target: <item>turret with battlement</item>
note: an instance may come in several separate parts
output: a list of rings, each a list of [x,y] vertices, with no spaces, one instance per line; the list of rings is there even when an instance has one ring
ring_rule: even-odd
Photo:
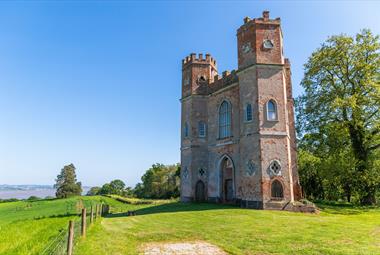
[[[213,82],[215,74],[217,76],[217,66],[216,61],[211,55],[207,53],[204,59],[203,54],[199,54],[197,59],[196,53],[192,53],[188,56],[182,60],[182,97],[198,94],[207,94],[208,90],[208,84]]]

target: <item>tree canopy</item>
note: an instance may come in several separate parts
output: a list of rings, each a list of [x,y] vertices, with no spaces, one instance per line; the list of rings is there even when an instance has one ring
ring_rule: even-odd
[[[134,193],[137,197],[142,198],[165,199],[179,196],[179,184],[180,168],[179,164],[171,165],[165,165],[156,163],[149,169],[148,169],[141,179],[142,183],[137,184],[134,190]]]
[[[57,176],[56,183],[54,186],[56,189],[56,197],[59,198],[66,198],[72,196],[81,195],[82,191],[82,187],[81,182],[77,182],[76,173],[75,174],[76,167],[72,164],[64,166],[59,175]]]
[[[312,194],[311,187],[316,187],[329,192],[332,198],[344,194],[349,199],[353,192],[357,193],[362,204],[372,204],[376,202],[376,193],[380,186],[379,162],[380,134],[380,43],[379,36],[375,36],[368,30],[363,30],[354,37],[344,35],[332,36],[318,49],[312,54],[305,66],[305,73],[302,85],[305,91],[297,100],[297,132],[299,140],[300,156],[300,173],[306,193]],[[327,188],[331,184],[334,188]]]

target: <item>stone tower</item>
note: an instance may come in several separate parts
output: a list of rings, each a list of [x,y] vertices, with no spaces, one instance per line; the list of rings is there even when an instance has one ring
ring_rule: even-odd
[[[244,18],[244,24],[237,30],[238,62],[238,69],[231,72],[226,71],[219,77],[215,61],[208,53],[204,59],[202,55],[192,54],[183,60],[182,69],[181,153],[181,201],[196,200],[239,204],[243,207],[269,209],[278,209],[300,197],[300,189],[296,164],[294,114],[289,61],[283,57],[283,39],[279,18],[269,19],[269,12],[264,11],[262,17],[254,19]]]

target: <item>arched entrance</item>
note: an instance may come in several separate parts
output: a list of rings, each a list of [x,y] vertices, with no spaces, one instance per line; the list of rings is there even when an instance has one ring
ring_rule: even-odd
[[[274,180],[271,185],[271,195],[272,199],[277,200],[282,200],[284,196],[283,193],[283,187],[280,181],[278,180]]]
[[[205,185],[203,181],[199,180],[196,184],[195,191],[195,198],[196,202],[204,202],[206,199],[206,194]]]
[[[222,202],[226,203],[230,203],[234,201],[234,169],[232,160],[229,157],[225,156],[221,159],[220,166],[220,189],[221,193],[220,195]]]

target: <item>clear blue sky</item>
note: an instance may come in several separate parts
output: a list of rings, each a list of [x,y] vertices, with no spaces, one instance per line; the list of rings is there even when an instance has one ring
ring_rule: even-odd
[[[154,163],[161,162],[166,164],[180,162],[180,111],[181,59],[192,52],[201,53],[208,52],[217,59],[219,71],[236,69],[237,63],[236,30],[243,22],[244,16],[259,17],[264,9],[270,10],[271,17],[281,17],[286,56],[290,58],[292,65],[294,94],[299,95],[302,91],[299,85],[303,72],[303,65],[311,53],[330,35],[345,33],[352,35],[365,27],[380,35],[380,2],[307,2],[205,2],[91,2],[47,2],[0,2],[0,183],[17,184],[51,184],[64,164],[74,163],[77,168],[78,179],[85,185],[100,185],[118,177],[133,187],[139,180],[142,173]]]

